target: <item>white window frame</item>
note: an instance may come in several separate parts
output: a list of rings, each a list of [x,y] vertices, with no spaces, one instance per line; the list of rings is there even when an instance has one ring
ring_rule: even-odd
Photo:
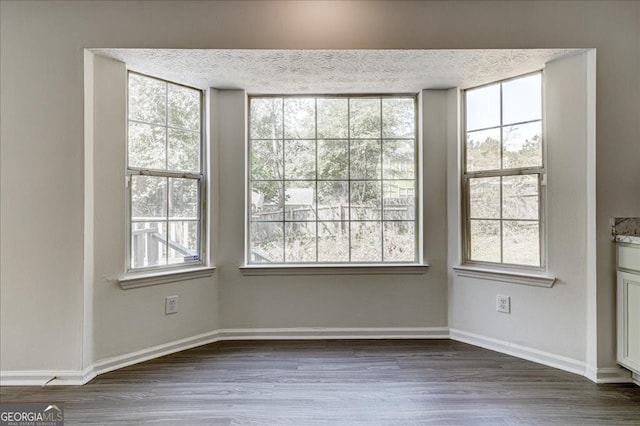
[[[203,277],[210,276],[215,268],[207,266],[206,234],[207,228],[206,200],[207,188],[207,156],[205,126],[205,93],[201,89],[128,69],[127,73],[126,120],[126,148],[125,152],[126,194],[125,208],[126,212],[126,218],[125,277],[119,280],[122,287],[126,289]],[[198,92],[200,97],[200,173],[195,173],[183,171],[148,169],[129,166],[129,81],[130,74],[135,74],[165,83],[184,87]],[[132,212],[132,191],[131,176],[148,176],[172,178],[185,178],[198,180],[198,250],[198,259],[193,261],[186,261],[182,263],[137,267],[132,264],[133,223]],[[163,126],[167,132],[170,127],[167,123]],[[165,222],[169,223],[169,210]]]
[[[326,273],[331,274],[330,269],[337,268],[343,273],[395,273],[418,274],[426,272],[427,265],[423,262],[424,255],[422,242],[423,222],[421,214],[422,208],[422,154],[421,139],[419,135],[419,97],[416,93],[391,94],[384,94],[282,94],[249,94],[247,109],[247,141],[245,178],[246,182],[245,233],[245,262],[241,269],[245,275],[262,275],[267,274],[281,275],[305,273],[321,274]],[[415,256],[413,260],[401,262],[395,261],[363,262],[348,261],[336,262],[317,262],[296,263],[292,262],[266,263],[251,262],[251,123],[251,100],[264,97],[281,98],[285,99],[290,98],[341,98],[354,99],[373,98],[377,99],[390,98],[411,98],[414,103],[414,171],[415,211],[414,228],[415,236],[414,240]],[[380,136],[380,140],[388,139]],[[283,140],[287,139],[283,133]],[[316,178],[315,183],[321,181]],[[384,194],[384,187],[380,188]],[[314,139],[318,141],[317,134]],[[382,176],[379,181],[384,181]],[[380,222],[385,223],[382,218]]]
[[[538,281],[537,274],[547,270],[546,225],[546,144],[545,121],[544,70],[539,70],[524,74],[465,89],[462,96],[461,129],[462,160],[461,165],[461,174],[462,250],[462,267],[453,268],[462,270],[466,267],[477,268],[481,271],[501,273],[498,271],[503,271],[515,273],[521,272],[525,274],[519,277],[527,279],[526,272],[534,274],[529,278],[533,281]],[[528,167],[482,171],[466,171],[467,160],[466,97],[467,91],[493,85],[500,84],[500,121],[501,145],[502,143],[502,129],[508,126],[526,123],[510,123],[505,126],[502,120],[503,102],[502,85],[507,82],[536,74],[541,75],[541,123],[542,135],[541,158],[542,164],[538,167]],[[501,243],[501,262],[480,261],[471,259],[470,204],[469,180],[473,178],[486,177],[506,177],[519,175],[537,175],[538,183],[539,266],[506,263],[502,261],[504,257],[502,231],[502,224],[505,219],[501,216],[499,220],[501,225],[500,245]],[[509,276],[507,280],[513,280],[514,276]],[[475,273],[470,277],[479,277]],[[502,203],[502,189],[501,191],[501,205]],[[553,283],[551,279],[549,286]],[[478,131],[483,129],[473,129]]]

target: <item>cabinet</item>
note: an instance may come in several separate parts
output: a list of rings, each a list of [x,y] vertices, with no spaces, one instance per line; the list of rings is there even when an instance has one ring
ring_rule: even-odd
[[[617,276],[617,339],[618,343],[617,350],[617,359],[619,364],[633,371],[636,375],[640,375],[640,244],[626,244],[618,243],[617,248],[618,265]]]

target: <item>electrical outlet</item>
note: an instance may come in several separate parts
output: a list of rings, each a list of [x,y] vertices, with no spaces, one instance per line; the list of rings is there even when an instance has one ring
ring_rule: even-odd
[[[167,296],[165,302],[165,313],[166,315],[173,314],[178,312],[178,297],[177,295],[175,296]]]
[[[510,298],[509,296],[501,295],[497,295],[496,300],[496,308],[497,312],[506,313],[510,313]]]

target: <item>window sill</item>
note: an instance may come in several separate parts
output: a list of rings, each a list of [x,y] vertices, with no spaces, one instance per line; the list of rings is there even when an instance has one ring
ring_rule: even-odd
[[[556,278],[547,276],[528,274],[520,272],[502,270],[488,269],[466,266],[455,266],[453,268],[457,276],[495,281],[505,282],[509,283],[551,288],[555,282]]]
[[[326,264],[322,265],[245,265],[240,267],[241,273],[246,276],[287,275],[367,275],[390,274],[412,274],[416,275],[425,274],[428,269],[428,264],[391,264],[387,265],[353,264],[347,265],[337,264]]]
[[[120,286],[125,290],[142,287],[181,281],[212,276],[216,268],[214,267],[200,267],[187,269],[138,274],[133,274],[125,276],[119,280]]]

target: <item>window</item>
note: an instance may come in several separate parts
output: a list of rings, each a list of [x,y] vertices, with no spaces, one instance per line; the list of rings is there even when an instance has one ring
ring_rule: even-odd
[[[532,74],[472,89],[465,91],[465,154],[463,180],[464,219],[464,263],[484,263],[530,267],[543,267],[542,243],[543,225],[542,216],[544,172],[542,130],[542,72]]]
[[[250,211],[248,215],[248,263],[255,264],[415,263],[418,258],[416,200],[417,189],[416,96],[327,96],[321,97],[257,96],[250,98],[250,120],[249,179]]]
[[[138,270],[172,268],[203,263],[203,208],[204,180],[202,162],[202,91],[131,72],[128,76],[128,124],[127,187],[129,220],[128,248],[128,270]]]

